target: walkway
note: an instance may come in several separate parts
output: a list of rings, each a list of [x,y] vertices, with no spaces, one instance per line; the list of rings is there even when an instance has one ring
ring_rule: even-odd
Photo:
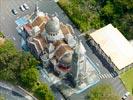
[[[0,82],[0,94],[4,96],[6,100],[36,100],[33,98],[24,91],[18,87],[13,86],[13,85],[2,82]]]

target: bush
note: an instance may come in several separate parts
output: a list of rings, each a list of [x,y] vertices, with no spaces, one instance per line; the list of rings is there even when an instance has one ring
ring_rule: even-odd
[[[25,87],[29,88],[29,89],[34,87],[38,81],[39,79],[39,73],[37,69],[35,68],[30,68],[21,72],[20,77],[21,84]]]
[[[0,33],[0,37],[3,37],[4,35],[1,31]]]
[[[119,100],[119,98],[113,90],[111,86],[106,84],[101,84],[99,85],[98,85],[90,89],[89,93],[87,95],[87,100]]]
[[[54,97],[50,90],[49,90],[47,85],[43,83],[41,84],[37,87],[37,88],[34,93],[35,96],[38,97],[39,100],[54,100]]]

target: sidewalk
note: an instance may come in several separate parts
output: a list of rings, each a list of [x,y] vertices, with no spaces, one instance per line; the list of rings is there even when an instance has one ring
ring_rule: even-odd
[[[28,92],[19,86],[14,86],[8,83],[4,82],[0,82],[0,89],[3,90],[3,89],[9,93],[5,93],[9,95],[7,96],[9,96],[12,98],[13,97],[14,99],[16,95],[16,98],[20,98],[18,97],[22,98],[19,100],[23,99],[21,100],[38,100]],[[9,94],[10,92],[10,95]],[[15,96],[14,97],[14,95],[15,95]]]

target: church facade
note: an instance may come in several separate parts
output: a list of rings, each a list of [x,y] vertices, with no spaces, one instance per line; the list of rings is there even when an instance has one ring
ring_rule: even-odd
[[[26,34],[26,43],[31,53],[38,59],[40,59],[43,65],[43,69],[44,69],[48,77],[50,78],[49,81],[52,84],[50,85],[55,84],[61,86],[63,86],[62,85],[67,87],[72,88],[73,92],[71,94],[76,92],[77,91],[82,91],[87,88],[93,83],[99,80],[96,74],[98,73],[95,70],[89,63],[86,56],[86,51],[80,40],[76,37],[75,33],[71,25],[60,22],[60,21],[56,15],[50,15],[47,13],[41,12],[36,5],[35,11],[28,18],[28,23],[24,25],[23,26],[23,30]],[[70,92],[71,90],[72,89],[68,89],[68,91]],[[66,92],[67,89],[63,90]]]

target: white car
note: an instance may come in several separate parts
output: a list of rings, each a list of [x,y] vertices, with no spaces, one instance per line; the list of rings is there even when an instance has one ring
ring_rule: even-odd
[[[126,100],[127,98],[130,94],[130,92],[126,92],[122,98],[122,100]]]
[[[25,11],[26,10],[23,6],[22,4],[20,7],[21,12],[22,11]]]
[[[25,3],[24,2],[23,6],[27,11],[29,8],[29,6]]]

